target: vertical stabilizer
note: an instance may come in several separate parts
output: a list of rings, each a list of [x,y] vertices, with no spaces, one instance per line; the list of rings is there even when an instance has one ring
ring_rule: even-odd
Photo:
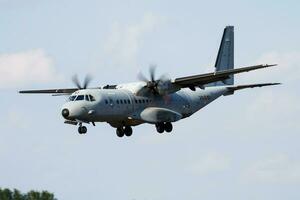
[[[227,26],[224,30],[221,43],[219,49],[215,65],[215,71],[221,71],[231,69],[235,68],[234,67],[234,27],[232,26]],[[219,81],[215,83],[216,87],[218,85],[233,85],[234,83],[234,78],[232,74],[230,77],[230,78],[223,81]]]

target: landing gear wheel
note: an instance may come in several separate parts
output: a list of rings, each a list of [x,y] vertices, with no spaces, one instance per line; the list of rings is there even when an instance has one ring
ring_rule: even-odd
[[[87,132],[87,128],[84,126],[79,126],[78,129],[79,134],[86,134]]]
[[[163,133],[164,131],[164,124],[163,123],[160,123],[156,124],[156,129],[158,133]]]
[[[82,126],[82,130],[83,134],[86,134],[87,132],[87,128],[84,126]]]
[[[169,133],[170,132],[172,131],[173,127],[171,123],[170,122],[166,122],[164,125],[164,130]]]
[[[126,126],[124,130],[124,134],[128,137],[130,137],[131,136],[133,131],[132,132],[132,128],[130,126]]]
[[[118,137],[123,137],[124,135],[124,131],[122,127],[120,127],[116,129],[116,133]]]

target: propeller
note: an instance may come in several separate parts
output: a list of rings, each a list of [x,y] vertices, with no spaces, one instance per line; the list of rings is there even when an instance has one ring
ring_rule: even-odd
[[[81,85],[77,75],[74,75],[72,78],[73,83],[77,86],[77,88],[81,90],[82,89],[87,89],[88,86],[92,79],[90,75],[86,75],[86,76],[83,82],[83,85]]]
[[[158,89],[158,85],[167,79],[166,75],[163,75],[158,79],[156,81],[155,77],[156,65],[150,65],[149,70],[150,80],[144,75],[140,72],[138,75],[138,79],[146,83],[146,87],[154,94],[159,94]]]

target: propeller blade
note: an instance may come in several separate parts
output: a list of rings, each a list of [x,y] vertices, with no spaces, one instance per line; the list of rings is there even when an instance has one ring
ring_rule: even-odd
[[[78,89],[82,89],[82,87],[81,86],[77,75],[74,75],[72,78],[73,83],[77,86]]]
[[[151,82],[155,82],[155,75],[156,65],[150,65],[149,71],[150,75],[150,78]]]
[[[149,81],[144,75],[144,73],[143,75],[140,71],[137,76],[138,80],[145,82],[149,82]]]
[[[83,90],[84,88],[85,90],[88,86],[92,79],[93,78],[89,75],[87,75],[84,80]]]

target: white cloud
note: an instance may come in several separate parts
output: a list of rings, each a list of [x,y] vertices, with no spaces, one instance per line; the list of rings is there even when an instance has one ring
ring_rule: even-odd
[[[296,161],[292,159],[287,155],[283,154],[282,154],[263,160],[259,161],[255,163],[244,171],[242,174],[242,179],[247,182],[254,183],[271,183],[282,184],[295,183],[295,182],[299,183],[300,181],[300,161]]]
[[[197,161],[192,162],[186,169],[188,172],[199,175],[204,175],[212,173],[224,171],[224,170],[229,169],[230,165],[230,160],[227,156],[216,153],[212,152],[214,153],[209,153],[199,157],[198,159],[197,157]]]
[[[38,82],[48,82],[56,80],[58,76],[54,67],[52,59],[48,56],[45,53],[42,49],[36,49],[34,50],[30,50],[22,52],[6,54],[0,54],[0,74],[2,75],[0,81],[0,88],[14,87],[19,86],[23,84]]]
[[[129,65],[133,66],[136,65],[136,62],[139,51],[143,41],[143,37],[145,34],[153,32],[156,28],[163,24],[165,20],[163,17],[157,16],[150,12],[144,14],[144,15],[139,23],[126,25],[122,25],[118,22],[114,23],[111,31],[104,48],[105,53],[112,59],[115,64],[120,66]]]

